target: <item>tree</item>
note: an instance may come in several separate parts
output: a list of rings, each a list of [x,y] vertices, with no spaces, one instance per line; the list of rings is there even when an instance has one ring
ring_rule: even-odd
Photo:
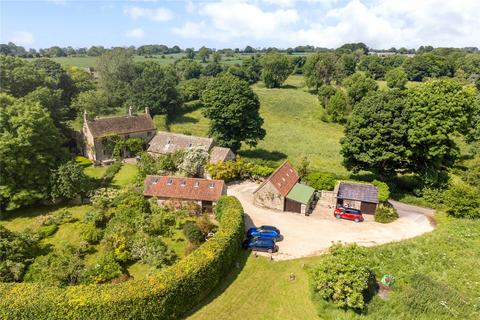
[[[260,79],[261,74],[262,70],[262,65],[259,58],[254,56],[251,56],[251,57],[243,60],[240,69],[244,72],[245,76],[244,80],[248,81],[249,84],[257,83]]]
[[[376,81],[369,77],[363,72],[357,72],[352,75],[348,77],[343,80],[343,85],[347,91],[347,94],[349,99],[350,105],[354,106],[357,103],[370,92],[378,89],[378,85],[377,85]]]
[[[332,121],[339,123],[344,122],[348,107],[347,98],[345,94],[344,94],[342,90],[336,90],[336,92],[328,101],[326,105],[326,111]]]
[[[221,61],[222,57],[222,55],[218,52],[214,52],[212,55],[212,59],[214,63],[219,63]]]
[[[191,148],[191,149],[187,150],[185,154],[182,162],[179,167],[180,170],[188,176],[195,177],[199,177],[203,176],[203,175],[209,156],[207,149],[202,145],[198,145]]]
[[[210,120],[209,129],[209,133],[221,146],[230,147],[235,153],[240,147],[242,141],[251,146],[255,146],[265,135],[265,131],[262,127],[263,121],[259,113],[260,104],[257,96],[249,86],[247,82],[241,80],[229,74],[225,74],[209,81],[205,90],[202,95],[202,101],[205,107],[202,113]]]
[[[216,76],[223,71],[222,67],[221,66],[218,62],[211,62],[206,65],[203,71],[203,74],[206,76]]]
[[[94,117],[100,115],[104,115],[112,113],[115,107],[110,106],[108,100],[106,96],[103,92],[94,90],[82,92],[72,101],[72,107],[80,114],[86,111],[89,117]]]
[[[44,108],[48,110],[52,119],[57,127],[61,127],[62,123],[66,121],[75,117],[76,111],[69,106],[66,106],[62,100],[61,95],[61,89],[54,90],[46,87],[39,87],[32,91],[25,96],[24,95],[24,100],[30,103],[40,103]]]
[[[187,48],[186,47],[185,52],[187,59],[194,59],[195,55],[195,52],[193,48]]]
[[[166,67],[154,62],[149,62],[138,65],[138,75],[131,85],[129,91],[129,98],[126,103],[138,110],[143,110],[148,107],[152,114],[173,114],[180,104],[180,97],[176,87],[178,83],[178,79],[176,74],[172,67],[168,66]]]
[[[469,126],[470,118],[473,112],[475,97],[473,91],[462,87],[461,83],[455,80],[433,80],[417,86],[409,90],[406,100],[406,114],[408,118],[408,142],[411,148],[410,167],[415,172],[424,173],[430,170],[439,171],[450,167],[458,157],[458,148],[452,136],[457,132],[465,133]]]
[[[385,79],[389,88],[397,88],[401,90],[405,89],[406,84],[408,81],[407,75],[403,68],[399,67],[390,70],[386,72],[385,77]]]
[[[91,74],[83,69],[79,67],[75,66],[68,66],[65,68],[67,73],[71,79],[73,83],[74,90],[73,95],[74,97],[83,92],[96,89],[96,85],[94,80]]]
[[[47,110],[38,103],[28,101],[18,100],[5,94],[0,94],[0,166],[3,172],[0,176],[0,210],[13,209],[23,205],[32,204],[39,200],[47,198],[50,192],[50,176],[51,170],[57,168],[66,155],[61,146],[63,141],[59,131],[55,126]]]
[[[33,60],[32,64],[35,69],[45,74],[50,78],[51,84],[50,89],[60,89],[62,93],[61,97],[63,102],[65,106],[69,106],[71,102],[72,98],[74,94],[74,86],[72,80],[67,73],[60,64],[50,59],[43,58],[41,59]]]
[[[280,87],[283,83],[293,71],[293,67],[291,63],[287,57],[279,53],[269,53],[262,57],[262,67],[263,67],[261,75],[263,81],[268,88],[273,88]]]
[[[79,195],[83,197],[91,190],[91,182],[88,176],[83,171],[83,167],[74,161],[69,162],[61,165],[55,170],[54,170],[51,178],[52,188],[51,195],[54,200],[63,198],[64,199],[72,199]]]
[[[414,81],[423,81],[425,77],[430,77],[435,78],[443,76],[453,76],[453,69],[449,66],[448,62],[445,57],[440,56],[433,53],[425,53],[423,54],[418,54],[413,57],[408,59],[403,63],[403,67],[407,74],[409,80]]]
[[[197,55],[201,60],[204,64],[208,60],[211,52],[211,50],[205,47],[201,47],[198,51]]]
[[[18,233],[10,231],[0,224],[0,282],[17,282],[21,280],[28,265],[33,261],[34,253],[38,248],[38,237],[28,233]]]
[[[99,77],[98,82],[98,87],[105,95],[109,104],[110,104],[116,107],[123,105],[127,99],[129,94],[129,87],[131,83],[135,78],[136,74],[132,56],[133,55],[126,50],[121,48],[115,48],[117,49],[110,50],[101,55],[98,59],[96,69],[98,72]]]
[[[359,102],[355,107],[348,123],[345,129],[345,136],[341,141],[341,153],[344,159],[343,163],[345,167],[356,172],[360,170],[365,170],[372,171],[386,177],[387,175],[394,174],[396,170],[403,168],[410,154],[407,144],[407,138],[408,122],[403,115],[404,103],[402,94],[398,92],[385,92],[379,91],[371,94]]]
[[[366,55],[368,56],[363,56],[361,57],[359,62],[358,63],[358,70],[366,72],[370,76],[374,79],[377,80],[383,78],[385,74],[385,67],[382,63],[382,59],[378,56],[374,55]]]
[[[303,69],[304,71],[304,75],[307,86],[316,90],[323,85],[329,85],[334,79],[336,71],[336,56],[332,53],[316,53],[318,54],[309,55],[306,61]]]
[[[322,85],[318,90],[318,98],[323,108],[324,106],[324,109],[327,105],[331,97],[332,97],[336,94],[337,90],[336,88],[330,85]]]
[[[174,67],[177,72],[178,76],[183,80],[187,80],[195,78],[199,78],[202,73],[202,67],[197,61],[189,59],[180,59],[175,62]]]

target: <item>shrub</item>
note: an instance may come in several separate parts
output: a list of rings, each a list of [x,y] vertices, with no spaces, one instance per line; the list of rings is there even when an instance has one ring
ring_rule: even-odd
[[[337,181],[337,176],[332,173],[315,171],[310,173],[309,173],[306,178],[306,183],[313,188],[317,190],[330,190],[330,191],[334,189],[336,181]]]
[[[112,253],[103,255],[93,263],[93,265],[85,269],[82,275],[81,282],[88,284],[95,284],[104,283],[109,281],[122,275],[123,273],[121,266],[115,259]]]
[[[378,181],[379,180],[375,180],[371,183],[376,186],[377,186],[378,190],[378,198],[379,202],[387,202],[390,197],[390,193],[388,185],[384,182]]]
[[[381,223],[389,223],[394,221],[399,218],[398,214],[395,208],[392,206],[391,206],[388,202],[379,204],[376,210],[375,215],[375,221]]]
[[[83,268],[83,263],[81,258],[73,253],[71,248],[63,248],[61,249],[52,251],[46,255],[37,257],[28,269],[27,273],[25,274],[24,281],[29,282],[39,282],[50,285],[57,286],[63,286],[77,283],[79,278],[80,273]]]
[[[182,229],[184,234],[188,241],[195,245],[197,245],[203,242],[204,240],[204,236],[201,230],[195,221],[188,221],[186,222],[185,222]]]
[[[445,195],[445,200],[448,207],[447,211],[448,215],[458,218],[480,219],[480,189],[466,184],[460,183],[456,183],[451,186]]]
[[[89,243],[90,244],[94,244],[99,243],[103,236],[103,231],[95,226],[95,225],[89,223],[87,224],[82,224],[81,227],[81,239]]]
[[[349,245],[335,244],[330,247],[328,253],[322,256],[317,266],[310,270],[310,277],[313,288],[314,294],[318,295],[323,299],[331,302],[338,307],[346,309],[349,308],[359,310],[363,310],[374,291],[376,282],[375,277],[369,266],[369,262],[364,249],[355,244]]]
[[[256,164],[251,162],[244,161],[243,159],[238,158],[237,161],[230,161],[220,162],[216,164],[211,164],[206,168],[213,179],[223,180],[227,182],[233,181],[239,179],[257,179],[263,177],[269,176],[275,169],[268,166]]]
[[[116,161],[116,162],[110,165],[107,169],[102,177],[104,184],[108,184],[112,181],[114,177],[122,167],[122,162],[120,161]]]
[[[90,200],[93,207],[100,209],[106,209],[114,206],[119,195],[119,191],[115,189],[111,188],[98,188],[93,195]]]
[[[71,213],[68,210],[64,209],[60,209],[52,214],[53,216],[54,223],[58,224],[59,225],[76,221],[77,219],[73,217]]]
[[[163,266],[172,264],[176,260],[176,256],[174,252],[169,249],[167,245],[163,242],[161,238],[157,237],[151,237],[143,233],[139,233],[133,243],[132,248],[132,258],[138,260],[142,263],[150,266],[156,268],[160,268]]]
[[[165,268],[155,274],[147,280],[134,280],[116,284],[73,286],[61,288],[28,283],[10,284],[0,283],[0,318],[15,319],[35,319],[39,320],[65,318],[76,320],[83,319],[115,319],[119,318],[142,319],[149,318],[153,315],[160,319],[178,319],[200,302],[217,286],[227,271],[231,270],[232,265],[241,249],[244,232],[243,210],[238,200],[233,197],[226,196],[219,200],[225,202],[224,210],[220,227],[215,236],[189,255],[170,267]]]
[[[75,158],[75,162],[81,166],[83,167],[87,167],[91,165],[92,165],[92,161],[89,159],[85,157],[81,156],[76,156]]]
[[[58,230],[59,226],[56,224],[48,224],[50,225],[46,225],[40,228],[38,232],[39,235],[42,239],[48,237],[52,235]]]

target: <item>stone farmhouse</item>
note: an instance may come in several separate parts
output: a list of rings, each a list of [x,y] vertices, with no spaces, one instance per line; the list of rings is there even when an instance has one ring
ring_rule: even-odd
[[[155,125],[149,113],[148,107],[145,109],[145,113],[136,114],[132,114],[132,110],[130,107],[128,115],[97,118],[93,119],[89,119],[85,111],[84,116],[83,133],[85,144],[85,155],[91,160],[95,162],[102,162],[106,160],[110,160],[112,156],[104,147],[102,143],[102,138],[109,136],[116,135],[126,138],[142,138],[146,144],[154,137],[156,130]],[[128,153],[122,156],[129,157]]]
[[[284,211],[288,211],[306,214],[312,211],[312,203],[314,199],[315,190],[308,186],[299,183],[299,176],[295,170],[288,161],[285,161],[276,171],[271,174],[269,178],[264,181],[254,192],[254,203],[257,205],[279,210]]]
[[[144,182],[144,188],[143,195],[149,197],[157,197],[159,202],[160,203],[170,199],[174,199],[189,202],[194,202],[201,206],[203,212],[212,212],[213,205],[217,202],[222,195],[226,194],[226,186],[223,180],[212,180],[197,178],[188,178],[169,176],[148,175]]]
[[[204,146],[210,154],[210,163],[217,163],[220,161],[231,161],[235,160],[235,155],[229,148],[225,148],[216,146],[212,138],[199,137],[169,132],[163,132],[159,131],[149,143],[147,151],[149,154],[156,156],[164,154],[172,153],[179,150],[187,150],[199,145]]]

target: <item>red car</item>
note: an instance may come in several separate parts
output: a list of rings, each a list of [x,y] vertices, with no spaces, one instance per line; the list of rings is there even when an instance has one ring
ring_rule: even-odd
[[[338,219],[345,219],[354,221],[358,223],[364,221],[364,219],[360,210],[350,208],[338,207],[340,208],[336,208],[334,212],[334,216]]]

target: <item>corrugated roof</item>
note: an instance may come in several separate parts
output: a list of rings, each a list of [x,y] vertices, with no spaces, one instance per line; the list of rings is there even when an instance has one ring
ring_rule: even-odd
[[[290,191],[286,197],[294,201],[304,204],[308,204],[313,195],[315,191],[315,189],[309,186],[300,183],[296,183]]]
[[[211,151],[210,154],[210,158],[209,162],[213,164],[215,164],[221,161],[235,160],[235,155],[231,149],[222,147],[214,146]]]
[[[205,146],[207,150],[211,149],[213,145],[213,139],[211,138],[192,136],[175,133],[158,131],[155,137],[149,142],[148,152],[157,153],[161,154],[172,153],[178,150],[185,150],[197,145],[201,145]]]
[[[144,182],[144,196],[152,196],[187,200],[218,201],[224,190],[224,180],[210,180],[198,178],[186,178],[167,176],[148,175]]]
[[[350,182],[340,182],[338,188],[337,199],[348,199],[366,202],[378,203],[378,187],[371,184],[366,184]]]
[[[123,116],[115,116],[111,117],[99,118],[92,120],[87,120],[86,123],[93,137],[100,137],[117,134],[125,134],[137,132],[148,131],[156,130],[155,125],[150,115],[142,113],[142,114],[129,115]]]
[[[259,186],[255,192],[260,189],[269,181],[272,183],[277,190],[282,196],[286,196],[292,188],[298,181],[299,179],[298,175],[295,170],[287,160],[278,168]]]

